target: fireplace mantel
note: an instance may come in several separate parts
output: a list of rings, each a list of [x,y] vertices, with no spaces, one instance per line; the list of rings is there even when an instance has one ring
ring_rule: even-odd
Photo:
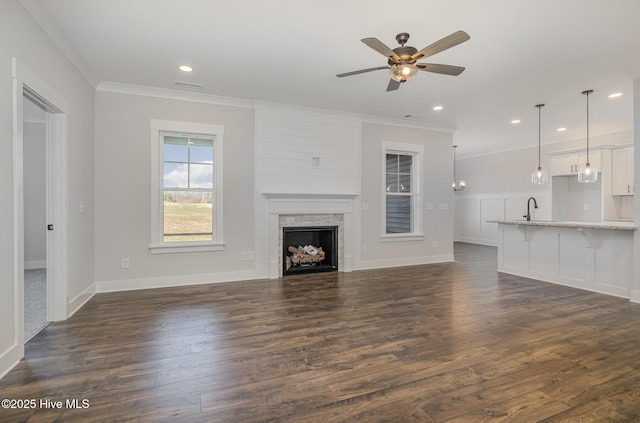
[[[263,196],[264,195],[271,198],[307,198],[353,198],[360,194],[352,193],[313,193],[283,192],[263,192]]]

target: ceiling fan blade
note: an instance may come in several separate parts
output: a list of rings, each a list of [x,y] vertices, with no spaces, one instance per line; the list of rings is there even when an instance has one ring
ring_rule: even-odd
[[[386,90],[387,92],[390,91],[396,90],[400,87],[401,83],[393,79],[390,79],[389,83]]]
[[[344,77],[359,74],[378,70],[389,69],[389,66],[378,66],[380,67],[376,67],[358,70],[340,74],[336,75],[338,77]]]
[[[462,73],[466,69],[463,67],[450,65],[427,63],[420,63],[416,65],[420,70],[430,72],[447,75],[456,76]]]
[[[414,60],[419,60],[433,55],[455,46],[464,42],[470,39],[470,37],[466,32],[462,31],[457,31],[437,41],[412,55],[411,58]]]
[[[371,48],[383,55],[389,59],[394,62],[399,62],[400,58],[395,52],[386,45],[377,39],[372,37],[368,38],[361,39],[361,41]]]

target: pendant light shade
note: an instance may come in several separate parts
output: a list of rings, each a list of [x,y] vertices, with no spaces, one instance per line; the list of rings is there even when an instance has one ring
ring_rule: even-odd
[[[531,183],[539,185],[546,184],[547,180],[547,172],[541,168],[541,108],[544,107],[544,104],[539,104],[534,107],[538,108],[539,122],[538,129],[538,165],[537,170],[534,170],[531,175]]]
[[[587,123],[586,128],[587,128],[586,137],[587,144],[586,145],[586,164],[579,169],[578,178],[578,183],[593,183],[597,182],[598,172],[596,167],[591,166],[589,159],[589,96],[594,90],[587,90],[582,92],[586,97],[587,101],[586,100],[587,105],[586,110]]]
[[[453,191],[461,191],[465,189],[466,187],[466,182],[463,180],[457,180],[456,167],[456,150],[457,146],[455,144],[453,147],[453,156],[454,154],[453,166],[454,172],[453,177],[453,181],[452,185]]]

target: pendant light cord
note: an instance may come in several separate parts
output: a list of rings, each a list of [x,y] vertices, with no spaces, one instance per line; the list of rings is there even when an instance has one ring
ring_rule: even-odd
[[[541,108],[545,105],[543,104],[539,104],[535,106],[538,108],[539,114],[539,128],[538,152],[538,169],[541,169]]]
[[[589,158],[589,95],[594,91],[592,90],[587,90],[582,92],[582,94],[585,94],[587,98],[586,116],[587,118],[587,147],[587,165],[591,164],[590,163]]]
[[[454,156],[453,171],[454,169],[454,183],[457,184],[456,177],[457,177],[456,172],[456,150],[457,146],[454,145],[453,148],[454,148],[453,152]]]

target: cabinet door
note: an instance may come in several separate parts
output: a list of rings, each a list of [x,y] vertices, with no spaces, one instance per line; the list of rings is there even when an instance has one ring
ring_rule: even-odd
[[[601,157],[601,150],[591,150],[590,148],[589,155],[589,161],[591,168],[595,168],[599,171],[602,171]],[[576,173],[581,168],[585,166],[587,162],[587,156],[586,151],[576,154],[576,162],[575,164],[577,168]]]
[[[574,154],[568,154],[564,155],[553,156],[551,159],[551,175],[569,175],[575,173],[576,169],[576,162]]]
[[[612,151],[612,195],[633,195],[633,180],[634,176],[633,161],[633,147],[617,149]]]
[[[634,148],[629,146],[627,155],[628,169],[627,176],[629,187],[629,192],[632,196],[634,193],[634,183],[635,179],[634,174]]]

